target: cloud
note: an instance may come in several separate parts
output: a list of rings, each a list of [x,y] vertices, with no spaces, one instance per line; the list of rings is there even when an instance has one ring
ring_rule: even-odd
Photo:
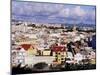
[[[60,11],[63,7],[65,5],[54,4],[50,4],[46,3],[42,4],[43,3],[38,3],[24,2],[14,2],[13,0],[12,4],[13,8],[12,6],[12,12],[15,14],[24,14],[29,15],[29,14],[33,15],[39,13],[44,14],[42,15],[46,14],[44,15],[50,15],[51,13],[55,13]]]
[[[14,18],[16,19],[36,21],[42,22],[46,21],[44,22],[56,22],[63,23],[67,22],[66,23],[70,20],[71,21],[79,21],[77,22],[81,21],[79,22],[84,21],[84,22],[87,21],[95,21],[95,10],[93,9],[91,9],[91,12],[90,9],[91,8],[94,8],[90,6],[81,6],[73,5],[69,6],[71,5],[58,4],[54,3],[56,4],[51,3],[53,4],[49,3],[45,3],[31,2],[19,2],[13,1],[12,4],[12,14],[13,14],[12,18],[14,19]]]
[[[87,13],[80,7],[82,6],[76,6],[73,10],[73,11],[76,16],[80,16],[81,17],[85,15]]]
[[[92,11],[91,15],[91,19],[94,20],[95,20],[96,16],[96,12],[94,11]]]
[[[71,10],[68,8],[64,8],[66,9],[62,9],[59,13],[58,15],[62,17],[68,17],[70,13],[69,11]]]
[[[61,9],[57,12],[54,14],[48,16],[49,19],[58,18],[65,18],[69,16],[70,15],[70,11],[69,13],[70,9],[68,8],[63,8]]]
[[[86,12],[80,7],[82,6],[75,6],[77,7],[69,8],[67,7],[60,10],[59,11],[58,13],[54,14],[49,16],[49,18],[61,17],[68,18],[72,17],[74,20],[76,18],[77,20],[77,17],[80,19],[84,18],[86,16]]]

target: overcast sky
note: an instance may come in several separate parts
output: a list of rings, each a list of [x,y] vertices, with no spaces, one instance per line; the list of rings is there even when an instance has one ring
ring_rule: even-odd
[[[29,21],[41,23],[73,23],[71,24],[76,23],[80,23],[91,24],[95,24],[95,11],[96,7],[94,6],[86,6],[78,5],[62,4],[46,3],[42,3],[30,2],[12,1],[12,19],[27,21]]]

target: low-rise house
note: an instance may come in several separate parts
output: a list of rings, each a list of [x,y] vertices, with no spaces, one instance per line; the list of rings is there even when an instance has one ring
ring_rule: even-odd
[[[51,50],[50,49],[46,49],[43,51],[43,55],[46,56],[50,56]]]
[[[78,64],[80,64],[80,63],[83,59],[83,55],[80,53],[76,53],[74,57],[75,62]]]
[[[37,49],[33,46],[30,44],[22,44],[21,47],[25,49],[27,53],[27,55],[36,55],[37,53]]]
[[[31,58],[37,54],[37,50],[33,45],[29,44],[23,44],[19,46],[19,47],[15,49],[15,54],[16,54],[15,56],[12,50],[12,62],[13,60],[12,64],[16,64],[17,65],[21,63],[23,65],[27,64],[25,63],[30,64],[30,60],[26,59],[29,58]],[[31,61],[33,61],[32,59]],[[31,64],[32,64],[32,63],[31,62]]]
[[[52,55],[55,56],[55,60],[59,63],[60,63],[64,62],[67,55],[66,52],[66,47],[60,46],[54,46],[52,49]]]
[[[21,47],[17,48],[14,50],[12,50],[12,66],[13,66],[17,65],[21,63],[23,66],[25,64],[25,60],[26,52],[24,49],[25,48],[19,48]]]
[[[12,62],[12,66],[16,66],[17,61],[16,60],[16,54],[17,54],[16,50],[12,50],[11,56],[13,56],[11,58]]]

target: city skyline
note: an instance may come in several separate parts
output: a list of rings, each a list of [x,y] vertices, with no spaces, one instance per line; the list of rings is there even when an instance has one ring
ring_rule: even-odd
[[[12,19],[26,21],[30,21],[40,23],[67,23],[72,24],[76,23],[76,24],[80,23],[89,24],[95,25],[95,19],[96,15],[95,17],[96,8],[95,6],[79,5],[69,4],[65,4],[49,3],[45,3],[35,2],[31,2],[23,1],[25,2],[17,1],[12,1]]]

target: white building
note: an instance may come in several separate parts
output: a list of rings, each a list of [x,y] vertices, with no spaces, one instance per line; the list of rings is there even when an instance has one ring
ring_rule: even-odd
[[[17,65],[21,63],[23,65],[25,65],[25,61],[26,51],[22,48],[20,48],[16,50],[12,50],[12,65]],[[14,54],[15,54],[15,55],[14,56]]]

